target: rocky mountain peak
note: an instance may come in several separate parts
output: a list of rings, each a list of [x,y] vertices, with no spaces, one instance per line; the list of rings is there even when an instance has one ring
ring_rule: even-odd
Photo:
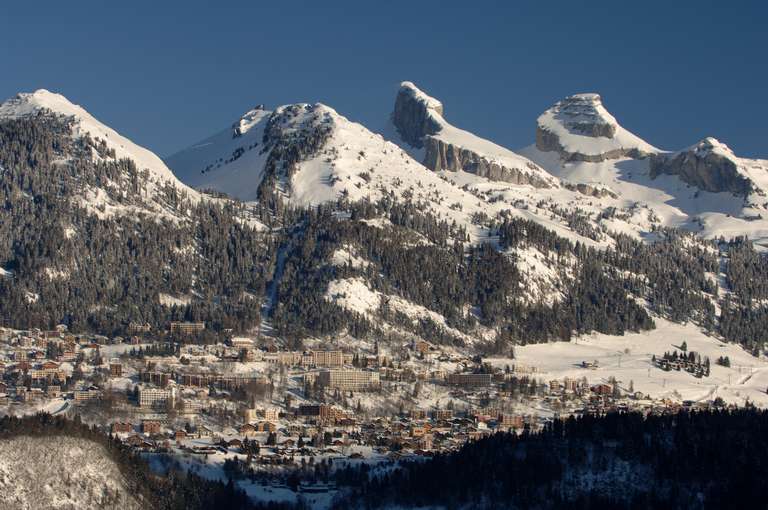
[[[272,112],[266,111],[263,104],[259,104],[241,116],[232,126],[233,132],[233,138],[242,136],[246,133],[262,119]]]
[[[651,177],[655,177],[661,174],[675,175],[685,182],[702,190],[712,192],[729,192],[736,195],[744,196],[763,187],[766,176],[760,161],[738,158],[728,146],[713,137],[708,137],[680,152],[658,154],[651,157],[650,164]]]
[[[423,148],[425,137],[439,132],[443,128],[435,116],[442,118],[443,114],[443,104],[438,100],[431,97],[415,86],[412,82],[403,81],[396,97],[394,112],[392,117],[394,125],[403,141],[416,148]]]
[[[705,157],[711,154],[717,154],[724,157],[729,157],[733,158],[736,157],[732,150],[724,143],[713,137],[706,137],[689,148],[688,150],[695,153],[698,157]]]
[[[658,152],[656,148],[620,126],[614,116],[604,107],[601,96],[595,93],[582,93],[569,96],[553,105],[540,116],[537,122],[536,145],[539,150],[546,152],[558,152],[564,161],[582,161],[595,162],[626,157],[638,159],[645,158],[648,154]]]
[[[428,95],[411,82],[405,81],[401,85],[396,98],[392,122],[402,142],[413,148],[423,150],[422,164],[433,171],[463,171],[493,180],[542,188],[557,187],[557,181],[543,169],[528,159],[501,146],[453,126],[444,119],[444,108],[442,102]]]
[[[603,107],[602,100],[599,94],[593,93],[583,93],[570,96],[555,104],[551,109],[553,117],[561,122],[564,127],[574,134],[595,137],[602,137],[613,138],[616,133],[617,125],[616,119]]]

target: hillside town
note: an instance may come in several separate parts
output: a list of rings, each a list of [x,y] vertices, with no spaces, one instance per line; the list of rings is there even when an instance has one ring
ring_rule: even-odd
[[[545,379],[538,368],[509,359],[509,364],[488,363],[479,356],[469,357],[419,340],[396,348],[374,345],[365,350],[325,349],[287,350],[274,338],[229,337],[225,342],[197,343],[194,336],[205,329],[205,323],[172,323],[162,335],[165,341],[154,341],[152,332],[137,326],[131,338],[71,333],[63,326],[51,331],[0,330],[0,405],[6,414],[30,414],[41,411],[75,417],[95,425],[139,451],[170,454],[177,459],[197,459],[197,464],[230,469],[235,458],[239,470],[275,472],[316,462],[350,461],[377,463],[455,450],[468,442],[499,432],[536,431],[553,418],[571,415],[600,415],[614,411],[634,411],[660,415],[686,408],[705,409],[726,404],[719,399],[696,401],[652,398],[611,376],[603,381],[572,377]],[[699,357],[694,354],[653,358],[653,370],[674,369]],[[580,369],[593,372],[599,368],[598,360],[582,360]]]

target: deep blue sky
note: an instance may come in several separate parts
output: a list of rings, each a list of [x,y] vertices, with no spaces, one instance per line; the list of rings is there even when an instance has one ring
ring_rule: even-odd
[[[514,149],[533,142],[536,116],[556,100],[573,92],[601,92],[606,105],[623,125],[657,146],[676,150],[709,134],[718,137],[744,156],[768,157],[768,39],[766,35],[767,2],[650,2],[518,2],[322,1],[292,2],[61,2],[6,2],[0,13],[0,97],[7,98],[18,92],[44,88],[62,93],[120,132],[166,156],[231,124],[240,114],[259,102],[271,106],[294,102],[325,102],[350,118],[377,130],[390,112],[399,81],[410,80],[444,102],[449,121]]]

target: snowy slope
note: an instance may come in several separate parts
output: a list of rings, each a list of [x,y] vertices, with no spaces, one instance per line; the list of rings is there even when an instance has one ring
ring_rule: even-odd
[[[693,324],[676,324],[655,316],[656,329],[642,332],[615,336],[596,333],[580,337],[571,342],[556,342],[516,347],[516,360],[500,359],[486,361],[498,366],[517,362],[538,368],[537,376],[544,380],[586,377],[590,384],[605,383],[611,375],[618,380],[620,387],[626,390],[632,381],[635,390],[656,398],[667,398],[678,402],[684,400],[704,401],[722,397],[725,401],[743,405],[747,400],[762,407],[768,406],[768,360],[764,357],[756,358],[736,344],[726,343],[706,334]],[[678,350],[684,340],[689,350],[710,358],[712,362],[710,377],[698,378],[684,371],[664,371],[652,365],[652,356]],[[725,355],[731,360],[731,367],[718,366],[714,361]],[[599,363],[597,369],[582,368],[581,362],[595,360]]]
[[[186,188],[174,175],[158,156],[149,150],[133,143],[96,119],[80,106],[72,103],[64,96],[44,89],[40,89],[32,93],[22,93],[0,105],[0,118],[18,118],[33,115],[42,110],[47,109],[54,113],[73,118],[75,135],[80,136],[87,133],[93,138],[99,138],[105,140],[108,146],[115,150],[117,158],[125,158],[133,160],[140,169],[148,169],[159,179],[169,182],[183,189]]]
[[[267,119],[272,112],[259,107],[248,112],[230,127],[168,158],[167,162],[181,180],[190,186],[199,189],[213,189],[247,201],[256,200],[256,190],[263,177],[263,171],[268,154],[262,151],[263,136]]]
[[[73,508],[86,509],[119,508],[128,510],[143,508],[142,504],[134,498],[132,492],[118,466],[110,459],[102,446],[84,439],[59,436],[55,437],[20,437],[0,440],[0,497],[3,508],[10,510],[53,508]]]
[[[31,93],[22,93],[0,104],[0,119],[15,119],[35,116],[39,113],[50,113],[72,119],[73,134],[76,138],[88,135],[95,140],[103,140],[108,148],[114,150],[115,159],[131,159],[138,169],[148,171],[147,185],[150,203],[145,204],[146,208],[155,213],[163,212],[164,207],[159,200],[152,197],[160,187],[171,185],[194,201],[200,198],[199,194],[178,180],[161,159],[151,151],[134,143],[99,121],[80,106],[72,103],[65,96],[41,89]],[[112,214],[130,214],[138,211],[134,208],[125,208],[110,202],[101,189],[90,189],[82,199],[100,216]],[[97,207],[108,212],[97,211]],[[100,157],[94,153],[94,159]]]

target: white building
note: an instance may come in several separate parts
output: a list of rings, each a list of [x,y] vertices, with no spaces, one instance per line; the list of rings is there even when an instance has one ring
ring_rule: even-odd
[[[163,389],[143,387],[139,389],[139,404],[141,408],[164,409],[170,404],[173,405],[175,398],[175,388]]]
[[[343,390],[356,391],[374,388],[380,386],[380,376],[379,371],[351,369],[333,369],[329,370],[323,370],[319,372],[317,380],[320,386]]]

